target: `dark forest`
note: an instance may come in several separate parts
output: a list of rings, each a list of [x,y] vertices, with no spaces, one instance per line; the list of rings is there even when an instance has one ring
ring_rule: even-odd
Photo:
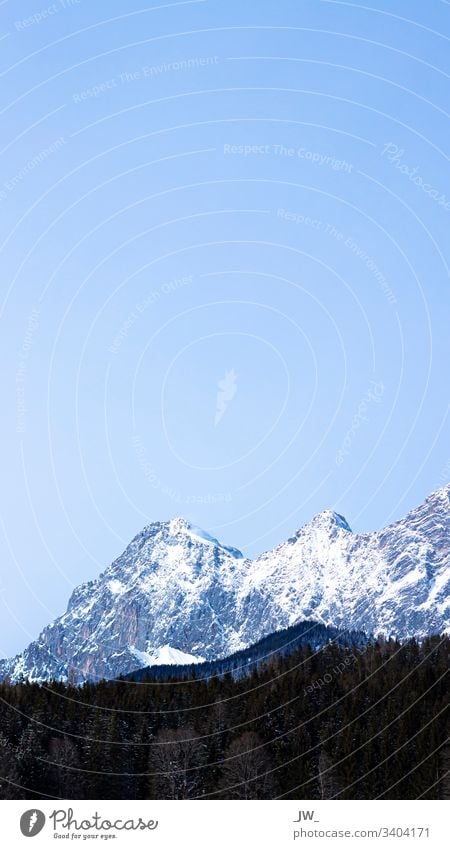
[[[448,730],[448,684],[449,638],[438,636],[402,644],[392,639],[347,645],[331,642],[317,650],[310,645],[296,644],[290,652],[276,651],[236,674],[236,669],[212,671],[179,668],[152,676],[152,670],[140,675],[141,680],[104,681],[79,687],[54,682],[44,685],[30,683],[0,684],[0,798],[131,799],[277,799],[448,799],[450,795],[450,748]]]

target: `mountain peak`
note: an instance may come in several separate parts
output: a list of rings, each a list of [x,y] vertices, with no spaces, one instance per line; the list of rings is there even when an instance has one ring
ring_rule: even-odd
[[[326,509],[317,514],[305,527],[308,528],[322,528],[325,530],[331,530],[336,527],[347,531],[348,532],[352,532],[352,530],[345,518],[345,517],[331,509]]]
[[[174,517],[166,522],[167,528],[171,535],[176,535],[180,533],[185,533],[190,529],[190,524],[186,518],[182,517]]]
[[[425,503],[430,502],[442,502],[445,507],[449,507],[450,497],[450,483],[448,483],[434,491],[426,500],[425,498]]]
[[[215,537],[203,529],[182,517],[177,517],[170,520],[167,524],[168,531],[171,537],[181,535],[199,544],[218,548],[239,559],[243,558],[242,553],[237,549],[223,544]]]

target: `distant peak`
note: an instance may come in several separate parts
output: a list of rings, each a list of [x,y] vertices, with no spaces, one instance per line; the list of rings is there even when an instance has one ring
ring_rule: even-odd
[[[168,532],[172,535],[183,534],[191,537],[195,537],[204,542],[220,545],[219,541],[205,530],[193,524],[184,517],[175,517],[167,522],[166,524]]]
[[[222,544],[219,540],[203,529],[193,524],[183,517],[177,517],[168,522],[169,535],[173,536],[181,534],[200,544],[216,547],[226,551],[234,557],[239,559],[243,558],[242,553],[237,549]]]
[[[334,527],[338,527],[349,532],[353,532],[345,518],[340,514],[330,509],[326,509],[318,514],[310,521],[306,527],[311,527],[329,529]]]
[[[167,527],[170,534],[174,535],[185,532],[189,529],[190,525],[187,519],[183,517],[175,517],[167,522]]]

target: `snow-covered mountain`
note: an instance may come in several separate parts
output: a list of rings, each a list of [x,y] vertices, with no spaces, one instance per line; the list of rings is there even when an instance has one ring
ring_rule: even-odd
[[[251,560],[180,518],[151,524],[135,537],[120,557],[95,580],[82,585],[73,591],[65,614],[43,630],[39,638],[18,657],[0,662],[0,677],[46,679],[53,677],[76,682],[104,677],[111,678],[150,664],[187,663],[224,657],[273,632],[310,618],[328,625],[403,636],[441,632],[450,629],[450,484],[429,496],[422,505],[380,532],[354,534],[344,518],[333,511],[325,510],[278,547]]]

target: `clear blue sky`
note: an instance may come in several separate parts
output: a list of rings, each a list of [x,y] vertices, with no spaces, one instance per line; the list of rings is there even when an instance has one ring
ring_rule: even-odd
[[[313,2],[186,2],[146,5],[144,0],[66,1],[4,0],[0,5],[1,402],[0,656],[23,648],[42,626],[64,611],[72,586],[97,575],[147,522],[182,515],[251,555],[271,547],[327,506],[342,512],[355,530],[374,530],[399,517],[450,478],[449,366],[449,140],[450,5],[442,0],[369,3]]]

